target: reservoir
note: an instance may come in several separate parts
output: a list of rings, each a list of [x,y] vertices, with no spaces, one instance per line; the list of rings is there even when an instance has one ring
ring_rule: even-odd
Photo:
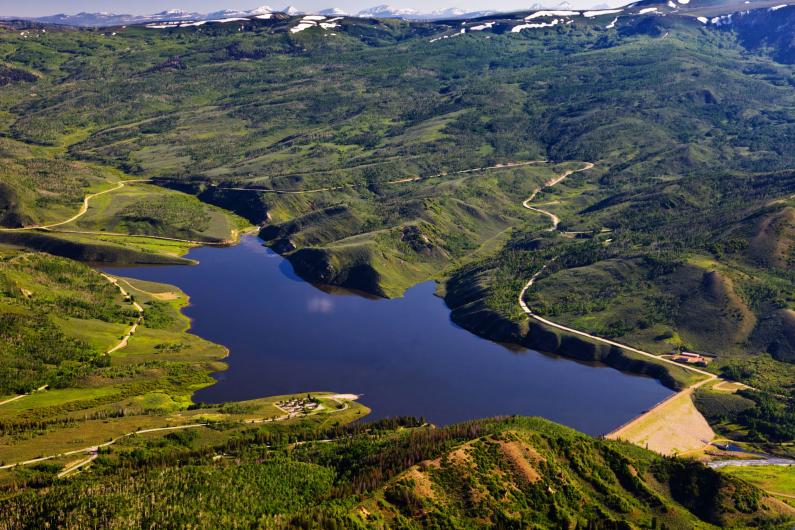
[[[299,392],[324,391],[361,394],[360,401],[372,409],[371,419],[400,415],[422,416],[431,423],[447,424],[470,419],[510,414],[542,416],[592,435],[603,435],[669,396],[672,392],[653,379],[622,373],[609,367],[588,365],[527,350],[515,350],[480,338],[452,324],[445,302],[434,294],[435,284],[429,281],[409,289],[400,300],[371,299],[350,293],[328,293],[297,278],[288,260],[263,247],[258,238],[247,236],[234,248],[194,248],[187,256],[200,262],[195,266],[112,268],[112,274],[177,285],[190,296],[191,304],[184,312],[192,319],[192,332],[229,348],[228,370],[215,374],[217,383],[194,394],[193,401],[220,402]]]

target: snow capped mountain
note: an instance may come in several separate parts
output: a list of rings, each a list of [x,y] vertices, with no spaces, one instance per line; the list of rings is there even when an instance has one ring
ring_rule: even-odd
[[[555,5],[549,5],[543,4],[536,2],[530,6],[529,10],[533,11],[544,10],[552,10],[567,11],[572,10],[572,6],[569,2],[565,0]]]
[[[246,13],[235,10],[224,9],[207,14],[207,18],[214,19],[221,19],[244,15]]]
[[[397,8],[384,4],[383,4],[360,11],[357,16],[365,18],[394,18],[411,17],[419,15],[419,11],[408,8]]]
[[[345,16],[349,13],[339,8],[333,7],[331,8],[323,9],[316,14],[332,17],[337,16]]]
[[[258,15],[267,14],[275,12],[276,11],[269,6],[265,5],[262,6],[258,7],[248,12],[251,15]]]
[[[458,8],[451,8],[427,12],[422,12],[418,10],[409,8],[396,8],[385,4],[376,6],[360,11],[356,16],[364,18],[400,18],[412,20],[428,20],[449,19],[472,18],[494,14],[496,11],[483,11],[471,12]]]
[[[181,16],[188,16],[192,13],[186,11],[182,9],[174,8],[176,9],[171,9],[163,11],[159,13],[156,14],[159,15],[163,15],[180,17]]]
[[[111,13],[106,12],[92,13],[83,12],[71,15],[61,13],[32,19],[38,22],[76,26],[108,26],[132,24],[161,20],[189,20],[200,15],[177,9],[173,9],[149,15],[135,15]]]
[[[91,13],[85,12],[69,15],[63,13],[35,18],[31,17],[21,17],[5,16],[0,18],[5,19],[21,18],[43,23],[90,27],[99,27],[140,24],[156,22],[179,21],[199,21],[262,16],[278,11],[269,6],[264,5],[251,10],[235,10],[227,9],[209,13],[192,12],[177,8],[164,10],[156,13],[145,15],[137,15],[100,12]],[[288,7],[284,10],[291,10],[289,14],[302,14],[292,7]]]
[[[238,17],[244,17],[261,15],[275,12],[276,11],[269,6],[261,6],[251,10],[238,11],[240,10],[231,10],[227,9],[207,14],[208,15],[200,15],[200,18],[205,19],[205,18],[212,19],[222,19]]]
[[[0,19],[23,18],[43,23],[90,27],[100,27],[169,22],[188,21],[195,22],[253,17],[263,18],[270,13],[282,12],[291,16],[298,16],[306,13],[293,6],[288,6],[280,10],[264,5],[250,10],[225,9],[209,13],[190,12],[183,9],[174,8],[147,15],[137,15],[100,12],[91,13],[85,12],[69,15],[64,13],[36,18],[5,16]],[[493,14],[497,11],[479,11],[473,12],[458,8],[454,8],[425,12],[411,8],[400,8],[384,4],[360,11],[356,16],[367,18],[400,18],[410,20],[430,20],[474,18]],[[344,10],[333,7],[316,12],[317,14],[332,17],[349,15]],[[568,3],[564,2],[554,7],[554,9],[567,9]]]

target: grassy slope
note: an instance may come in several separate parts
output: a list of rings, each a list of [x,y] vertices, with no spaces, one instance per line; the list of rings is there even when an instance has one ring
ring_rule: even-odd
[[[188,333],[189,321],[179,310],[188,302],[187,296],[174,287],[123,280],[122,285],[144,308],[144,322],[127,346],[107,356],[102,354],[120,341],[136,314],[112,285],[97,272],[75,262],[42,254],[5,250],[0,270],[3,288],[0,306],[2,352],[5,357],[0,370],[3,397],[48,384],[49,388],[0,406],[0,450],[3,462],[8,463],[90,446],[138,429],[194,423],[202,418],[229,422],[282,415],[273,405],[279,398],[270,398],[248,402],[242,406],[243,413],[212,406],[189,411],[192,393],[213,382],[209,372],[224,369],[225,349]],[[363,411],[362,407],[355,405],[352,410]]]
[[[19,362],[39,362],[24,372],[12,372],[12,365],[4,364],[4,375],[26,388],[4,387],[4,395],[50,384],[49,391],[36,393],[0,407],[0,413],[4,421],[4,458],[10,459],[53,448],[69,439],[69,435],[54,427],[65,418],[70,418],[68,431],[92,432],[88,425],[104,424],[99,442],[110,431],[122,432],[136,420],[132,417],[184,408],[196,386],[211,383],[208,373],[225,354],[224,349],[187,334],[187,320],[178,310],[188,299],[183,295],[154,309],[146,295],[138,297],[145,309],[145,323],[139,332],[144,340],[153,333],[159,333],[160,344],[180,344],[179,356],[166,351],[154,358],[135,360],[124,348],[109,356],[102,355],[118,342],[136,316],[129,304],[124,304],[117,289],[95,271],[71,261],[46,255],[11,252],[4,265],[4,275],[8,285],[4,300],[4,315],[23,310],[34,313],[36,321],[18,323],[16,331],[3,333],[5,341],[14,341],[15,337],[33,332],[44,333],[57,339],[45,341],[36,336],[38,347],[22,348],[17,354]],[[54,355],[70,343],[75,354],[63,361]],[[160,403],[150,408],[146,397],[154,394],[165,396]],[[122,416],[109,422],[101,420],[121,410],[127,410]],[[135,336],[129,343],[132,348],[139,340]],[[33,437],[21,435],[38,431]],[[35,429],[37,422],[45,428]],[[158,313],[149,318],[147,312]]]
[[[792,505],[795,498],[795,477],[790,467],[784,466],[754,466],[752,467],[728,467],[723,469],[723,472],[750,482],[763,489],[779,497],[782,501]]]

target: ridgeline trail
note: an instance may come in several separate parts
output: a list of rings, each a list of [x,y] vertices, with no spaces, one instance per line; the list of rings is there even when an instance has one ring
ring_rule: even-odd
[[[427,180],[447,176],[452,176],[491,170],[506,169],[538,164],[548,162],[545,160],[533,160],[521,162],[509,162],[492,166],[480,167],[457,171],[440,173],[423,177],[419,176],[403,178],[385,182],[385,184],[392,185]],[[218,189],[224,190],[282,194],[309,194],[346,189],[355,188],[357,184],[346,184],[344,185],[304,190],[291,189],[287,190],[280,190],[269,188],[237,187],[232,187],[214,186]]]

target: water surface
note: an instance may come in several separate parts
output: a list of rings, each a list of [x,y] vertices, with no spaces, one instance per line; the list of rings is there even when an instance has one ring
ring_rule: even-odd
[[[609,367],[586,365],[529,351],[518,352],[480,338],[452,324],[445,303],[435,295],[432,281],[408,289],[403,299],[387,300],[327,293],[297,278],[288,261],[261,246],[257,238],[245,237],[240,245],[229,248],[196,248],[188,256],[201,262],[196,266],[167,266],[112,269],[113,274],[177,285],[191,297],[191,305],[184,311],[193,321],[192,332],[230,348],[229,369],[214,375],[219,382],[196,393],[195,401],[219,402],[306,391],[327,391],[362,394],[361,401],[374,410],[370,418],[403,415],[423,416],[430,422],[445,424],[475,418],[509,414],[540,415],[595,436],[606,433],[667,397],[672,392],[654,380],[622,373]]]

